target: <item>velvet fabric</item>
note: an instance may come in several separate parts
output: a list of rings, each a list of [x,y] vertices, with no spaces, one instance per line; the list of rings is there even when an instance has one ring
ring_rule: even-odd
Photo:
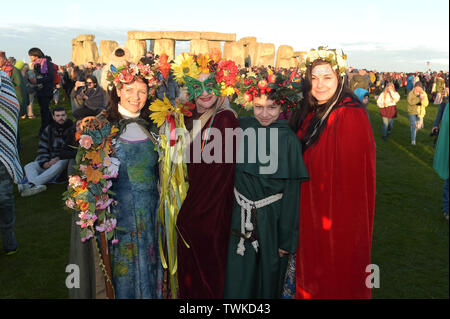
[[[297,252],[296,269],[297,298],[323,298],[327,299],[354,298],[371,298],[371,291],[366,285],[366,279],[370,272],[366,274],[366,267],[372,263],[370,259],[375,199],[376,167],[376,154],[372,130],[366,113],[359,103],[347,96],[340,102],[338,107],[331,113],[319,140],[304,152],[304,161],[311,180],[302,183],[300,202],[299,237]],[[313,114],[311,113],[306,118],[296,135],[301,138],[305,133]]]
[[[234,160],[230,163],[224,163],[225,155],[225,128],[237,128],[239,124],[233,112],[228,110],[223,110],[216,114],[212,126],[220,131],[222,138],[221,144],[222,150],[222,163],[205,163],[203,156],[200,163],[193,163],[193,160],[199,151],[193,146],[199,142],[194,140],[190,147],[190,163],[187,164],[189,185],[189,189],[178,216],[177,225],[179,230],[178,247],[178,268],[179,298],[186,299],[201,299],[208,298],[219,299],[223,296],[226,267],[227,250],[230,232],[231,215],[233,210]],[[217,137],[211,134],[202,153],[210,152],[210,146],[218,142]],[[209,129],[211,117],[196,138],[203,138]],[[190,248],[184,244],[183,239],[187,242]],[[232,149],[236,149],[235,145],[231,145]],[[232,139],[235,144],[236,139]]]

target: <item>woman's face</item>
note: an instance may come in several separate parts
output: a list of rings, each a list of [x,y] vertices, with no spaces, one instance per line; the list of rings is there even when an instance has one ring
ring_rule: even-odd
[[[95,88],[96,87],[96,83],[91,79],[89,77],[86,81],[86,87],[89,89]]]
[[[336,74],[329,63],[324,64],[320,64],[314,67],[312,71],[312,86],[311,93],[318,102],[318,104],[324,104],[330,100],[335,93],[337,89],[338,85],[338,79]]]
[[[205,90],[204,90],[201,95],[196,98],[195,101],[198,113],[203,113],[212,107],[216,102],[218,98],[215,94],[209,93]],[[199,75],[198,80],[202,82],[204,82],[211,75],[209,74],[205,74],[203,73]]]
[[[265,95],[261,95],[260,97],[255,97],[253,101],[253,111],[255,117],[262,126],[268,126],[278,120],[281,110],[281,106],[274,104],[276,103]]]
[[[137,79],[137,80],[130,84],[124,84],[121,89],[117,91],[120,101],[121,106],[127,110],[132,113],[138,113],[144,106],[147,100],[148,94],[148,85],[141,80]]]

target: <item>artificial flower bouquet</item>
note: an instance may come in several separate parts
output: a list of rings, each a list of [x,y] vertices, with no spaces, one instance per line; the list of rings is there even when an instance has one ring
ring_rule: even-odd
[[[93,237],[97,233],[105,233],[106,237],[114,244],[118,242],[115,236],[115,230],[118,229],[115,216],[111,212],[110,207],[116,203],[113,198],[114,194],[110,189],[113,183],[112,180],[118,176],[120,161],[114,157],[114,139],[118,131],[118,129],[110,123],[102,123],[93,129],[92,122],[101,123],[96,117],[89,117],[82,122],[88,125],[81,125],[81,131],[77,132],[77,138],[79,145],[74,167],[74,174],[69,177],[69,183],[67,191],[63,195],[65,205],[69,208],[79,212],[79,221],[75,222],[81,227],[81,240],[84,242]]]

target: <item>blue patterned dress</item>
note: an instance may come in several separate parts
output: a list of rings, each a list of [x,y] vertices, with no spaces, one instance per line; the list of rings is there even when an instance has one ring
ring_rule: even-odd
[[[113,211],[117,219],[117,226],[126,230],[117,230],[118,244],[110,245],[111,253],[111,264],[115,297],[119,299],[162,298],[162,292],[163,272],[159,254],[157,224],[157,210],[159,203],[159,195],[157,187],[158,165],[158,154],[154,149],[154,145],[150,139],[130,142],[119,137],[116,144],[116,156],[120,161],[119,175],[113,183],[112,191],[116,193],[115,198],[118,202]]]

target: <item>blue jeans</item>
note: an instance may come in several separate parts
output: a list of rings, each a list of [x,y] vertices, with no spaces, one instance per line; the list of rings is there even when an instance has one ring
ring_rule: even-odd
[[[443,208],[444,212],[448,214],[449,212],[449,179],[446,179],[444,184],[443,191]]]
[[[3,250],[8,251],[15,250],[17,247],[17,243],[14,232],[13,228],[15,223],[15,209],[13,191],[13,182],[4,164],[0,160],[0,233],[2,238],[3,246]]]
[[[385,137],[391,133],[393,126],[394,122],[394,118],[390,118],[382,117],[382,136]]]
[[[419,120],[419,117],[416,115],[411,115],[410,113],[409,117],[410,121],[411,135],[411,141],[416,141],[416,136],[417,130],[416,125]]]

